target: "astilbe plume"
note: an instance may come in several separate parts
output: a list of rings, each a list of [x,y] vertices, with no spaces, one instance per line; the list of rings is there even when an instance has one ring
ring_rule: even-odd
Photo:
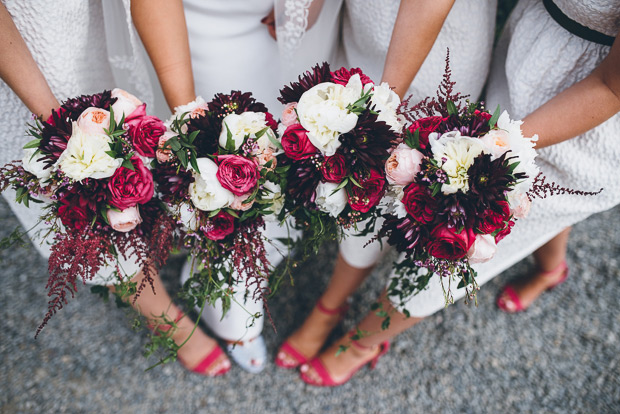
[[[445,117],[449,116],[447,109],[447,102],[450,101],[454,103],[459,113],[464,113],[466,109],[466,105],[465,101],[468,96],[454,90],[455,82],[451,80],[450,57],[449,49],[447,49],[445,69],[442,80],[436,93],[436,97],[431,98],[427,97],[410,108],[410,103],[412,95],[403,100],[398,109],[398,113],[404,116],[411,124],[420,118],[438,115]]]
[[[298,77],[298,82],[294,82],[280,90],[280,95],[278,99],[281,103],[285,104],[293,102],[298,102],[302,95],[302,94],[320,83],[332,81],[332,77],[329,64],[324,61],[321,65],[317,65],[312,68],[312,71],[308,71]]]
[[[554,182],[550,183],[546,182],[546,178],[541,171],[535,178],[531,188],[527,195],[530,200],[532,200],[536,198],[543,199],[549,196],[569,194],[570,195],[593,196],[599,194],[604,190],[601,188],[597,191],[591,192],[579,190],[575,190],[561,186]]]

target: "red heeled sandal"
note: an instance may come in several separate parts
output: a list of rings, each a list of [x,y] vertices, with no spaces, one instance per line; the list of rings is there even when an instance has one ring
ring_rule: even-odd
[[[509,313],[514,313],[523,311],[527,309],[522,303],[514,288],[510,285],[506,285],[497,299],[496,304],[502,310]],[[555,268],[549,271],[539,271],[538,274],[542,276],[548,277],[556,274],[561,271],[561,276],[559,280],[545,290],[548,291],[556,287],[565,281],[568,277],[569,269],[565,260]],[[508,304],[510,302],[515,306],[511,308]],[[509,302],[506,300],[506,296],[509,300]]]
[[[374,369],[379,359],[388,352],[390,345],[387,340],[379,345],[379,352],[371,360],[363,362],[357,366],[341,381],[334,381],[319,357],[314,357],[305,367],[312,367],[321,380],[318,381],[308,375],[307,370],[303,370],[303,366],[300,376],[303,381],[309,385],[325,387],[334,387],[342,385],[349,381],[362,367],[370,363],[370,369]],[[358,349],[365,350],[371,349],[374,347],[368,347],[360,344],[356,341],[352,341],[351,344]]]
[[[189,368],[179,355],[177,355],[178,360],[185,369],[198,374],[210,377],[220,376],[226,373],[230,370],[231,366],[230,363],[217,371],[212,373],[208,371],[209,367],[219,358],[225,354],[222,350],[219,345],[216,345],[210,353],[193,368]],[[146,326],[157,335],[168,332],[172,328],[172,324],[154,324],[150,323]],[[178,310],[178,314],[174,321],[174,325],[186,315],[180,310]]]
[[[281,368],[290,369],[296,368],[301,365],[308,362],[313,357],[307,357],[291,345],[288,340],[283,343],[278,351],[275,361],[275,364]],[[315,306],[321,313],[328,315],[339,315],[339,321],[343,319],[349,308],[349,304],[347,303],[336,309],[330,309],[324,306],[319,299]],[[286,359],[291,359],[295,361],[292,362]]]

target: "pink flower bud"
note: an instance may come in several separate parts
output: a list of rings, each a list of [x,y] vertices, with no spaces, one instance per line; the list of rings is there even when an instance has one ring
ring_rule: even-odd
[[[107,211],[107,217],[110,224],[113,229],[120,232],[128,232],[132,230],[139,224],[143,221],[142,220],[137,206],[133,206],[121,211],[111,209]]]

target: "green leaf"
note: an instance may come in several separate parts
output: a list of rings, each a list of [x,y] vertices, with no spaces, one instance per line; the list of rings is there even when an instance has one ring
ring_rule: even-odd
[[[216,210],[211,211],[208,216],[210,218],[216,216],[220,211],[220,209],[216,209]]]
[[[188,138],[188,142],[191,144],[193,144],[194,141],[200,132],[200,130],[196,130],[191,133]]]
[[[230,209],[226,209],[226,212],[232,216],[236,218],[239,218],[239,216],[234,210]]]
[[[448,100],[446,104],[448,113],[449,115],[453,115],[458,116],[458,111],[456,106],[453,101]]]
[[[132,171],[135,171],[135,168],[133,164],[130,159],[124,159],[123,164],[122,162],[121,166],[126,168]]]
[[[381,325],[382,330],[387,330],[389,328],[390,324],[390,317],[388,317],[384,319]]]
[[[349,176],[348,178],[350,179],[353,184],[360,188],[364,188],[352,177],[354,176]]]
[[[177,157],[178,157],[179,161],[183,167],[187,169],[188,161],[187,153],[184,151],[178,151],[180,152],[176,153]]]
[[[190,163],[192,167],[196,172],[200,174],[200,171],[198,167],[197,160],[194,153],[192,151],[192,155],[190,155]]]
[[[267,136],[270,142],[279,149],[283,150],[283,147],[280,141],[279,141],[271,134],[267,134]]]
[[[227,124],[225,123],[224,123],[227,133],[226,150],[232,153],[235,149],[235,143],[232,137],[232,134]]]
[[[498,104],[491,118],[489,119],[488,124],[490,128],[494,128],[500,115],[500,108],[499,104]]]
[[[334,194],[339,190],[347,185],[349,180],[348,178],[345,178],[336,188],[333,192],[332,195]]]
[[[39,147],[40,141],[39,139],[35,139],[29,142],[23,147],[24,149],[37,148]]]

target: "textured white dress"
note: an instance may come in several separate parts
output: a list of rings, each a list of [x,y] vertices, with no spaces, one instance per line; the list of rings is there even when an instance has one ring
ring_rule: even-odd
[[[594,197],[572,196],[556,196],[534,201],[528,217],[517,222],[511,234],[499,243],[497,254],[491,261],[477,266],[478,282],[482,284],[530,254],[564,229],[594,214],[608,209],[620,203],[620,182],[617,178],[617,166],[620,159],[620,113],[583,135],[538,151],[537,163],[549,180],[570,188],[591,191],[605,188],[602,193]],[[540,0],[521,0],[510,17],[496,50],[492,66],[487,99],[490,108],[499,105],[508,111],[513,119],[522,119],[557,94],[590,74],[609,52],[610,47],[590,42],[570,33],[551,18]],[[590,0],[586,2],[574,0],[555,0],[555,4],[571,19],[589,28],[613,37],[620,31],[620,0]],[[413,316],[427,316],[444,307],[444,299],[439,281],[435,278],[428,289],[413,297],[406,306]],[[461,289],[455,293],[455,299],[463,297],[465,292]]]
[[[488,74],[495,26],[496,0],[456,0],[432,48],[408,90],[406,96],[411,95],[413,105],[428,96],[434,96],[444,74],[446,51],[450,48],[450,65],[456,90],[470,95],[473,100],[479,97]],[[347,67],[359,67],[375,82],[381,81],[385,61],[400,3],[400,0],[345,0],[342,35],[343,53]],[[381,253],[379,242],[363,247],[371,236],[363,237],[348,236],[340,245],[340,254],[352,266],[362,268],[372,266],[379,260]]]
[[[2,0],[56,97],[60,101],[80,95],[98,92],[116,87],[111,66],[108,60],[102,5],[100,0],[64,0],[60,2],[52,0],[32,0],[26,1]],[[27,123],[32,120],[32,114],[8,86],[0,79],[0,129],[3,135],[3,149],[0,153],[0,164],[23,158],[22,148],[30,139],[25,134]],[[2,194],[26,231],[38,223],[41,210],[35,205],[28,208],[20,204],[16,204],[14,192],[8,190]],[[42,241],[31,231],[29,235],[40,254],[47,258],[50,253],[49,246]],[[106,284],[112,278],[111,269],[103,270],[91,282],[95,284]],[[131,262],[123,262],[123,268],[131,273],[138,270],[138,266]]]

